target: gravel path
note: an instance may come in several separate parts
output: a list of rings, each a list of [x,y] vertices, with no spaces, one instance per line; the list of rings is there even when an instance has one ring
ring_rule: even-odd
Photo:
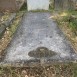
[[[36,56],[32,57],[29,54],[29,52],[34,51],[38,52],[37,51],[37,49],[42,48],[47,48],[48,51],[53,51],[53,52],[57,54],[53,56],[51,56],[41,57],[42,59],[43,57],[46,62],[54,60],[55,61],[67,61],[71,60],[69,61],[76,59],[76,54],[75,54],[73,49],[70,43],[65,37],[64,35],[58,27],[56,23],[51,19],[50,18],[51,14],[48,12],[28,12],[28,13],[24,15],[23,19],[20,26],[19,27],[16,33],[9,46],[6,50],[7,53],[4,59],[4,62],[12,62],[25,61],[25,62],[29,61],[33,62],[37,61],[36,62],[40,60],[40,58]],[[34,53],[33,55],[35,55]],[[39,56],[39,53],[38,54]]]

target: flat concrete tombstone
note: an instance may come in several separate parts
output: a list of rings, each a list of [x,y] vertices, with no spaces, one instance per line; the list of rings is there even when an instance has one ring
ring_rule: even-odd
[[[50,0],[27,0],[27,7],[28,11],[35,10],[49,10],[49,4]]]

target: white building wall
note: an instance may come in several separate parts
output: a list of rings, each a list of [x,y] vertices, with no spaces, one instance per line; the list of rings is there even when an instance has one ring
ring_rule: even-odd
[[[49,0],[27,0],[27,5],[28,11],[33,10],[49,10]]]

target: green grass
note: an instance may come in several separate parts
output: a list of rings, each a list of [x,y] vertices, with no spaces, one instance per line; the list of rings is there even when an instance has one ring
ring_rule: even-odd
[[[68,22],[69,24],[69,29],[70,27],[75,34],[76,36],[77,34],[77,11],[68,11],[66,12],[68,15],[63,17],[62,20],[59,20],[58,23],[63,22]],[[74,16],[74,17],[73,18],[73,16]]]

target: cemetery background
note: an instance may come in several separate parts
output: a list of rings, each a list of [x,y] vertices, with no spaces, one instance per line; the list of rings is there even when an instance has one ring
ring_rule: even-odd
[[[76,19],[77,18],[73,18],[76,17],[77,12],[76,11],[72,11],[66,12],[68,11],[62,11],[61,10],[64,10],[62,9],[66,10],[65,9],[64,7],[60,9],[59,8],[61,7],[60,6],[64,6],[63,5],[60,5],[59,7],[58,9],[56,5],[55,8],[55,10],[59,10],[61,11],[61,12],[57,12],[60,14],[56,14],[55,12],[56,16],[56,18],[54,14],[53,14],[53,18],[56,19],[59,24],[60,25],[60,24],[64,26],[60,26],[60,27],[63,31],[64,29],[64,32],[67,36],[71,41],[73,44],[73,46],[75,42],[75,50],[77,46],[77,41],[76,43],[77,39],[76,32],[77,28],[75,27],[75,28],[71,26],[68,27],[70,21],[71,23],[74,22],[75,22],[75,26],[76,25],[76,22],[75,21],[71,20],[72,18]],[[60,77],[61,76],[65,75],[64,76],[66,77],[66,73],[63,72],[67,72],[68,76],[67,74],[67,77],[75,76],[76,74],[76,70],[75,72],[76,69],[74,68],[77,68],[75,63],[71,65],[72,64],[69,64],[65,65],[67,64],[60,64],[58,69],[54,69],[58,67],[54,66],[56,65],[53,65],[54,68],[50,67],[50,68],[48,67],[47,66],[47,70],[46,67],[43,72],[40,72],[42,73],[40,75],[39,73],[39,69],[38,71],[37,69],[38,72],[36,74],[38,76],[38,73],[39,75],[40,76],[41,75],[42,76],[50,76],[51,77],[52,74],[54,76],[55,75],[55,77],[56,77],[56,75]],[[4,45],[6,44],[5,43],[4,40],[5,40],[9,43],[7,40],[10,33],[10,29],[11,29],[11,33],[14,32],[14,29],[19,22],[18,22],[20,17],[21,20],[23,14],[25,13],[21,12],[20,13],[19,12],[15,18],[17,19],[18,17],[18,21],[14,23],[16,23],[16,25],[14,24],[15,25],[11,27],[13,28],[7,28],[5,34],[4,32],[5,35],[1,36],[6,39],[2,39],[0,41],[1,42],[4,42]],[[12,74],[10,70],[11,69],[13,70],[12,68],[3,68],[1,66],[1,70],[2,70],[4,71],[1,71],[2,73],[1,74],[2,76],[6,76],[5,75],[8,76],[7,74],[8,72],[6,73],[6,71],[5,70],[8,69],[9,72],[10,71],[10,73],[9,77],[10,77],[10,75],[13,77],[14,76],[18,76],[18,74],[21,76],[22,74],[23,76],[24,77],[24,75],[26,76],[27,76],[26,73],[23,74],[24,69],[26,70],[26,68],[25,68],[21,71],[20,70],[20,75],[19,73],[15,73],[13,75],[13,71],[12,70]],[[29,72],[28,74],[36,75],[35,74],[35,72],[36,71],[32,72],[34,68],[32,68],[32,71],[30,68],[28,69],[29,71],[30,69],[32,73]],[[53,69],[54,70],[55,70],[56,73],[54,74],[55,73],[51,74],[47,72],[50,72],[51,68]],[[64,71],[63,67],[64,68],[66,68],[67,66],[67,70],[70,70],[71,68],[71,72],[69,71]],[[60,68],[61,69],[62,67],[63,71],[62,75],[61,74],[60,70],[61,72]],[[6,49],[7,44],[6,46],[4,46],[2,44],[1,49],[2,47],[3,46],[3,49],[5,47]],[[42,74],[44,71],[45,72],[46,71],[47,73],[46,75],[46,73],[42,75]],[[53,6],[51,5],[52,8],[54,8],[54,4]],[[57,71],[59,70],[59,72],[57,75]],[[15,71],[15,72],[19,70],[18,68],[18,70],[14,70]],[[76,10],[76,7],[73,8]],[[71,18],[70,16],[73,16],[72,15],[74,16]],[[4,75],[4,73],[3,72],[5,72],[6,74]],[[40,71],[43,70],[42,68]],[[67,7],[66,9],[67,10],[68,10]],[[67,29],[67,32],[65,32],[66,31]],[[49,68],[49,71],[47,71],[48,70]],[[65,6],[66,8],[67,6]],[[53,12],[54,13],[54,9]],[[70,15],[69,17],[69,13]],[[64,24],[65,22],[65,26]],[[4,36],[6,35],[6,37]],[[60,18],[62,19],[59,19]],[[11,35],[10,36],[11,38]],[[9,39],[10,41],[10,38]],[[1,43],[0,44],[1,46]]]
[[[8,11],[13,12],[15,12],[19,10],[25,1],[26,0],[6,0],[8,1],[4,0],[0,0],[0,12]]]

